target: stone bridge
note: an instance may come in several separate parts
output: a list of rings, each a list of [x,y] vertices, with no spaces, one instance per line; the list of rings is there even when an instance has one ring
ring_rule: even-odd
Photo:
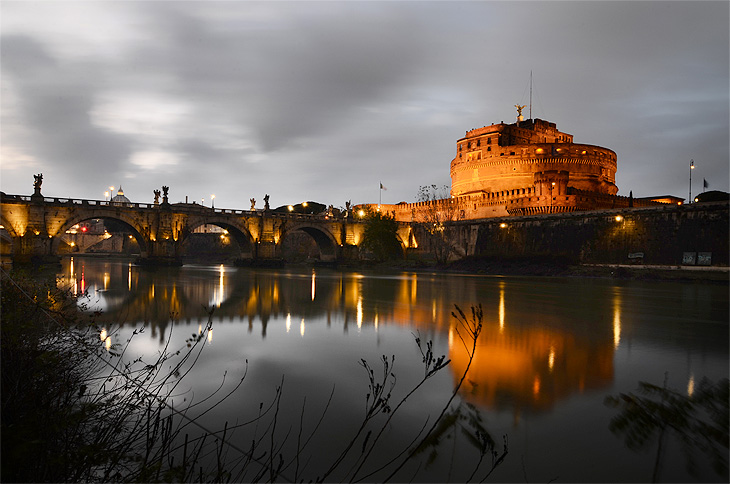
[[[205,207],[201,205],[183,203],[169,204],[166,196],[162,203],[121,203],[109,201],[43,197],[38,190],[31,196],[1,194],[1,221],[4,252],[12,256],[13,261],[23,262],[53,258],[58,255],[62,236],[79,223],[94,219],[112,219],[124,223],[139,245],[142,260],[152,263],[180,264],[183,242],[197,227],[207,224],[220,226],[239,244],[242,259],[279,259],[282,254],[282,241],[290,234],[298,231],[305,232],[313,238],[319,248],[321,260],[329,261],[359,257],[359,247],[364,231],[364,222],[358,217],[353,217],[351,211],[341,216],[286,213],[269,210],[236,210]],[[406,248],[412,237],[409,226],[403,223],[398,234]]]

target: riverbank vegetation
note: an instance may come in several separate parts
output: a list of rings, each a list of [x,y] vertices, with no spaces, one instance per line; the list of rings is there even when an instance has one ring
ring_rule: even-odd
[[[605,398],[605,405],[620,410],[612,419],[609,428],[616,435],[622,437],[627,447],[636,451],[645,451],[657,445],[651,482],[662,482],[661,472],[666,450],[672,442],[678,443],[685,457],[686,467],[690,475],[699,477],[700,471],[709,468],[720,478],[720,482],[728,482],[729,416],[730,391],[727,377],[716,382],[703,378],[689,394],[667,387],[668,374],[662,386],[640,381],[638,391]]]
[[[238,375],[230,386],[222,374],[220,389],[201,399],[184,398],[185,406],[172,407],[171,401],[187,395],[180,385],[204,350],[205,335],[212,329],[212,310],[206,327],[188,337],[183,348],[171,348],[169,342],[158,355],[128,360],[125,345],[109,345],[110,330],[96,326],[95,314],[78,311],[78,300],[55,287],[55,281],[40,283],[30,278],[2,272],[2,465],[0,476],[3,482],[204,482],[401,480],[409,474],[425,454],[434,459],[441,439],[451,431],[466,435],[475,452],[474,467],[465,470],[462,479],[485,480],[508,456],[506,437],[496,440],[459,401],[458,394],[475,353],[483,317],[481,307],[473,307],[470,314],[455,307],[456,334],[467,354],[467,367],[438,416],[433,414],[405,448],[387,451],[387,460],[373,458],[386,442],[405,405],[417,405],[417,394],[426,391],[427,382],[451,363],[446,357],[434,354],[432,342],[414,338],[422,357],[423,375],[410,389],[396,386],[395,356],[383,357],[378,365],[360,360],[365,374],[363,394],[365,411],[346,444],[331,457],[329,466],[312,468],[305,465],[319,450],[311,445],[313,435],[342,428],[327,420],[332,410],[325,406],[313,422],[305,422],[309,411],[302,405],[299,429],[282,422],[283,378],[272,400],[260,404],[253,419],[224,423],[214,430],[205,426],[200,418],[242,389],[247,374]]]

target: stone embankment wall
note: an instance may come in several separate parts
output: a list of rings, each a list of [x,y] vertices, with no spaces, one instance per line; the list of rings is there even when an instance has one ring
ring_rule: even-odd
[[[529,257],[541,256],[564,257],[577,263],[639,264],[682,265],[685,253],[711,253],[710,266],[727,266],[729,261],[729,204],[724,202],[676,206],[670,205],[654,207],[544,215],[537,217],[507,217],[482,221],[476,228],[474,222],[464,223],[460,230],[469,242],[468,254],[479,256]]]

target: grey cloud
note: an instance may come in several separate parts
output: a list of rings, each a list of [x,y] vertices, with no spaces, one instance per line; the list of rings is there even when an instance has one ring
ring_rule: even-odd
[[[578,141],[612,148],[619,156],[618,180],[622,195],[632,189],[635,196],[686,192],[685,157],[703,160],[704,175],[728,180],[728,4],[719,2],[405,2],[140,2],[113,4],[121,27],[105,38],[99,31],[87,32],[104,44],[102,49],[87,49],[72,31],[50,35],[43,18],[26,13],[10,22],[22,35],[3,42],[3,76],[16,88],[24,126],[37,135],[30,149],[60,172],[76,163],[135,181],[124,193],[147,193],[162,184],[170,185],[173,198],[217,196],[223,206],[245,208],[248,198],[268,192],[282,203],[304,199],[374,201],[381,177],[390,201],[413,200],[419,184],[448,183],[455,142],[467,129],[514,118],[514,103],[527,104],[530,71],[534,71],[533,115],[555,122]],[[185,106],[162,141],[151,140],[149,133],[116,134],[91,124],[88,113],[98,95],[109,97],[116,91],[150,100],[161,99]],[[134,150],[169,149],[180,163],[151,172],[125,163]],[[72,59],[52,56],[51,52],[79,52]],[[33,11],[44,11],[40,2]]]
[[[3,73],[19,96],[19,114],[33,129],[32,145],[25,147],[54,166],[72,167],[88,174],[96,170],[113,171],[123,163],[130,153],[129,140],[122,136],[110,133],[93,125],[90,121],[89,113],[93,104],[94,95],[98,88],[99,79],[94,76],[94,69],[57,60],[36,40],[22,36],[4,36],[2,43],[2,57]]]

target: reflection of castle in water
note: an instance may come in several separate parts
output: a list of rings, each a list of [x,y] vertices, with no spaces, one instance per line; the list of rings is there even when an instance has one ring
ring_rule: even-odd
[[[565,331],[565,326],[547,313],[543,315],[544,320],[528,327],[515,327],[509,323],[509,314],[505,309],[505,288],[501,285],[498,317],[494,319],[484,318],[484,325],[467,379],[461,390],[462,396],[469,401],[495,409],[513,409],[516,418],[522,411],[538,411],[550,408],[557,401],[574,393],[609,386],[613,379],[613,362],[614,350],[620,339],[620,321],[619,304],[614,304],[613,340],[609,334],[593,339],[572,331]],[[456,341],[452,330],[449,340],[451,368],[455,378],[460,378],[469,361],[460,341]]]
[[[152,336],[163,342],[170,322],[198,325],[207,321],[206,308],[214,308],[214,321],[248,321],[248,332],[253,332],[257,322],[261,324],[261,336],[265,338],[269,321],[284,322],[288,331],[305,332],[308,323],[315,321],[342,327],[343,332],[368,326],[395,325],[419,328],[422,338],[447,341],[453,376],[459,379],[466,366],[466,355],[456,333],[451,312],[455,303],[466,309],[475,301],[481,301],[484,308],[484,329],[479,339],[477,353],[461,395],[469,401],[493,408],[513,408],[517,412],[542,410],[571,394],[607,386],[613,379],[613,353],[621,337],[620,300],[604,301],[600,314],[613,314],[613,320],[598,326],[604,331],[596,333],[596,326],[561,320],[544,310],[535,321],[520,315],[525,302],[518,289],[496,279],[491,282],[493,290],[485,294],[483,278],[477,285],[476,278],[417,274],[382,276],[326,271],[260,271],[208,266],[144,270],[130,264],[91,262],[77,258],[66,271],[66,283],[80,290],[98,291],[104,303],[100,323],[108,325],[143,322],[150,327]]]

